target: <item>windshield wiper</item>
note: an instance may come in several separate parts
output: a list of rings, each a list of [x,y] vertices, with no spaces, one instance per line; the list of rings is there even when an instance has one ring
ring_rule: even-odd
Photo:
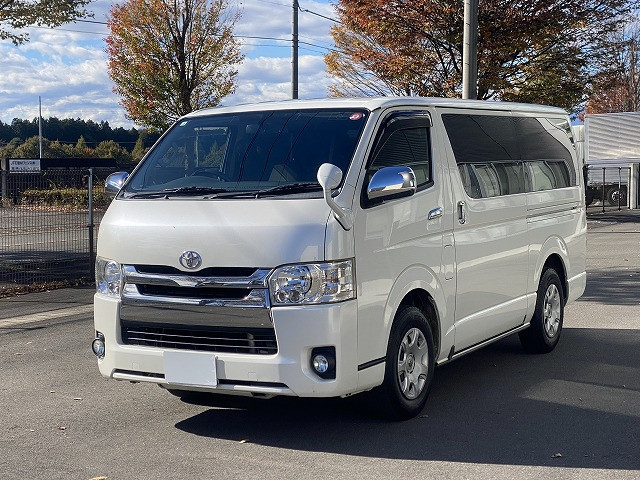
[[[296,183],[281,185],[261,190],[255,191],[255,199],[265,195],[297,193],[316,190],[320,190],[323,188],[316,182],[300,182]]]
[[[194,186],[186,186],[177,188],[165,189],[161,191],[148,192],[144,192],[133,194],[128,198],[159,198],[161,197],[168,198],[172,196],[193,196],[217,194],[220,193],[227,192],[228,190],[221,188],[204,187]]]
[[[263,196],[282,194],[297,193],[316,190],[320,190],[321,186],[316,182],[299,182],[297,183],[287,184],[259,190],[249,190],[227,191],[214,195],[214,198],[225,198],[248,197],[259,198]]]

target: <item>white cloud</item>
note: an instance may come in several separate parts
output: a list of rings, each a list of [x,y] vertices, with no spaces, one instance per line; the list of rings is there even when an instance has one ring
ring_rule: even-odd
[[[33,118],[37,116],[38,96],[42,96],[44,116],[68,117],[107,121],[114,126],[131,126],[118,102],[119,98],[112,91],[113,85],[107,74],[107,56],[104,50],[104,38],[108,33],[106,25],[79,22],[54,29],[30,28],[31,41],[15,48],[10,42],[0,42],[0,121],[9,122],[14,118]],[[239,66],[238,87],[235,94],[224,99],[225,105],[291,98],[290,71],[291,8],[290,0],[245,0],[240,6],[242,14],[236,25],[234,34],[245,37],[271,37],[286,40],[282,41],[242,38],[245,62]],[[325,49],[300,43],[299,64],[299,98],[317,98],[326,96],[326,87],[330,83],[321,54]],[[329,31],[332,22],[305,12],[299,12],[299,29],[300,41],[322,46],[331,46]],[[88,6],[95,13],[94,20],[104,22],[113,2],[106,0],[96,0]],[[335,16],[333,9],[328,3],[304,0],[301,6],[329,17]]]
[[[224,104],[229,105],[244,103],[261,102],[269,100],[283,100],[291,98],[291,63],[289,58],[280,58],[261,57],[253,59],[246,59],[239,69],[237,92],[224,99]],[[299,59],[299,98],[320,98],[326,96],[326,88],[330,80],[324,69],[324,62],[321,56],[303,55]]]

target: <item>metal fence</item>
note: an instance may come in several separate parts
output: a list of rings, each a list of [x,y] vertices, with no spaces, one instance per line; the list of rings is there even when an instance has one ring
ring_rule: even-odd
[[[630,167],[614,166],[601,166],[589,165],[586,170],[586,202],[588,210],[606,212],[606,211],[630,209],[629,187],[631,180],[632,169]]]
[[[30,285],[89,280],[93,279],[93,270],[96,232],[109,201],[104,192],[104,180],[115,168],[58,168],[46,168],[39,172],[15,172],[3,167],[2,174],[0,216],[0,293]]]

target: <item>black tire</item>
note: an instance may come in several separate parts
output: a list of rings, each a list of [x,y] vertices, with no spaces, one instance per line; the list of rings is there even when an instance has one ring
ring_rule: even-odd
[[[565,299],[561,281],[554,268],[548,268],[542,273],[537,293],[535,312],[528,329],[519,332],[519,338],[524,349],[531,353],[547,353],[553,350],[559,341],[563,324]]]
[[[408,306],[402,308],[397,314],[390,333],[385,363],[385,375],[383,383],[378,389],[377,395],[381,402],[380,407],[384,416],[394,420],[404,420],[417,416],[423,409],[429,394],[434,374],[435,355],[433,338],[431,328],[423,312],[415,307]],[[417,363],[413,351],[418,352],[426,346],[424,353],[419,353],[423,360]],[[404,369],[400,370],[401,348],[405,356]],[[404,341],[411,338],[414,334],[414,343]],[[400,379],[404,378],[404,389]],[[411,345],[409,354],[406,347]]]
[[[617,186],[611,188],[606,192],[607,202],[610,206],[627,206],[627,197],[625,187],[619,188]]]
[[[594,199],[594,192],[589,188],[588,187],[585,193],[585,202],[586,206],[590,206],[593,203]]]

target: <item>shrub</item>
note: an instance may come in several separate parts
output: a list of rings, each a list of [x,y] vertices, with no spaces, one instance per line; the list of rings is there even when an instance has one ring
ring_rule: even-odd
[[[72,208],[88,208],[88,196],[87,189],[73,188],[59,188],[43,190],[33,189],[26,190],[20,193],[19,202],[21,205],[42,206],[50,206]],[[95,208],[104,208],[109,205],[110,199],[104,191],[104,187],[95,187],[93,191],[93,204]]]

